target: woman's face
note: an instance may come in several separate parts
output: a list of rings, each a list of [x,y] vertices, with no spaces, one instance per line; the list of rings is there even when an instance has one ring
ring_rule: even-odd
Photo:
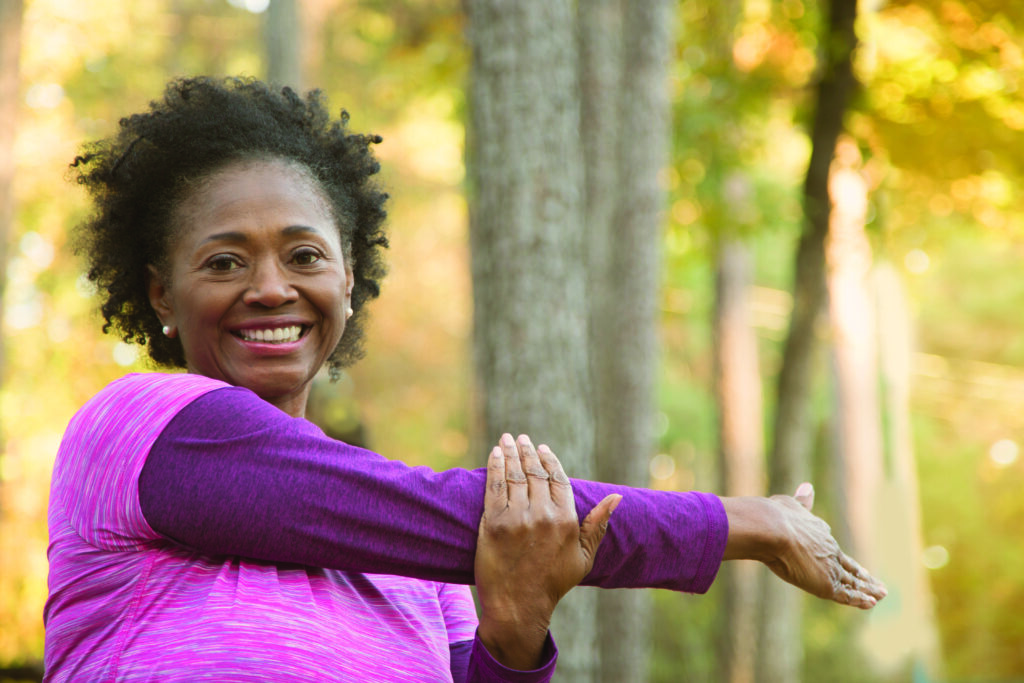
[[[313,181],[295,165],[277,160],[238,163],[217,173],[188,195],[176,211],[177,229],[169,249],[167,273],[152,269],[148,296],[163,325],[180,337],[189,371],[250,389],[262,398],[294,416],[303,416],[311,380],[337,345],[344,330],[353,281],[328,204]]]

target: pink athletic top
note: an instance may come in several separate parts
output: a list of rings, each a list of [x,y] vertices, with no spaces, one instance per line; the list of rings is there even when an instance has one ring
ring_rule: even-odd
[[[469,680],[547,681],[554,666],[553,645],[549,642],[546,671],[513,673],[494,662],[474,638],[476,616],[467,588],[423,579],[471,582],[475,528],[483,502],[483,470],[432,473],[330,440],[307,421],[288,417],[250,392],[196,375],[143,374],[124,377],[101,391],[72,418],[57,457],[50,499],[50,594],[46,607],[46,679],[80,681],[253,681],[257,680],[452,681],[450,645],[473,642]],[[615,489],[626,494],[586,583],[609,586],[660,586],[702,592],[713,581],[728,531],[720,501],[705,494],[673,494],[573,481],[579,514]],[[177,510],[165,507],[160,534],[148,524],[139,501],[139,478],[158,440],[166,462],[189,461],[198,478],[179,481],[182,521],[171,518]],[[281,557],[266,536],[277,533],[273,521],[283,506],[294,507],[290,520],[309,520],[305,527],[282,530],[294,547]],[[196,433],[174,418],[191,411],[190,421],[210,424]],[[322,484],[311,496],[287,486],[295,481]],[[346,571],[341,568],[410,574],[421,579]]]
[[[450,680],[449,642],[473,640],[477,619],[469,587],[399,577],[273,565],[235,557],[211,558],[171,543],[151,529],[140,511],[137,482],[149,449],[169,421],[190,401],[224,383],[193,375],[147,375],[144,381],[121,381],[102,393],[72,420],[61,449],[53,481],[50,511],[50,596],[46,608],[47,631],[46,666],[48,680],[91,681],[435,681]]]

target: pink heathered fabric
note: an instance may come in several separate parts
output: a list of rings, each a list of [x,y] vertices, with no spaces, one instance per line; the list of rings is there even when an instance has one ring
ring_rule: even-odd
[[[112,383],[84,406],[71,421],[57,457],[50,500],[49,595],[44,614],[46,626],[46,680],[53,681],[450,681],[449,642],[473,640],[477,619],[468,587],[389,576],[266,564],[233,557],[212,558],[189,551],[160,537],[145,521],[138,502],[138,478],[152,444],[174,415],[192,400],[226,384],[199,376],[134,374]]]

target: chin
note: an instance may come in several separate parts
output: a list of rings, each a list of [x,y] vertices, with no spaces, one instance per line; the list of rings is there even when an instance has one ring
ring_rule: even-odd
[[[232,383],[250,390],[263,399],[273,404],[280,400],[302,395],[308,388],[312,380],[312,376],[305,373],[276,373],[271,377],[254,377],[240,378],[241,381]]]

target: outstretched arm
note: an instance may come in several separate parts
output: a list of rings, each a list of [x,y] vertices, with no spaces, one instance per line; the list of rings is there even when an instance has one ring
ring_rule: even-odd
[[[246,390],[232,387],[210,392],[182,409],[162,432],[149,453],[138,484],[139,500],[147,523],[161,535],[208,554],[235,555],[274,562],[288,562],[353,571],[387,573],[452,583],[472,583],[475,551],[483,506],[486,471],[453,469],[441,472],[406,465],[330,439],[307,421],[290,418]],[[611,493],[625,496],[616,512],[617,522],[602,542],[593,568],[582,583],[607,587],[656,587],[695,592],[705,591],[717,572],[726,540],[726,516],[720,500],[711,494],[653,491],[575,480],[571,491],[581,519]]]
[[[396,574],[454,583],[471,583],[479,522],[483,508],[485,471],[449,470],[442,473],[408,466],[332,440],[305,421],[288,417],[245,389],[227,388],[208,393],[184,408],[153,444],[139,482],[140,503],[148,523],[158,532],[203,552],[358,571]],[[720,499],[709,494],[664,492],[574,480],[572,492],[578,514],[585,516],[611,493],[624,495],[614,527],[605,539],[584,584],[606,587],[656,587],[695,592],[707,590],[723,558],[763,560],[784,579],[814,594],[862,606],[884,594],[884,588],[840,553],[826,526],[791,497]],[[865,592],[856,581],[877,587]]]

